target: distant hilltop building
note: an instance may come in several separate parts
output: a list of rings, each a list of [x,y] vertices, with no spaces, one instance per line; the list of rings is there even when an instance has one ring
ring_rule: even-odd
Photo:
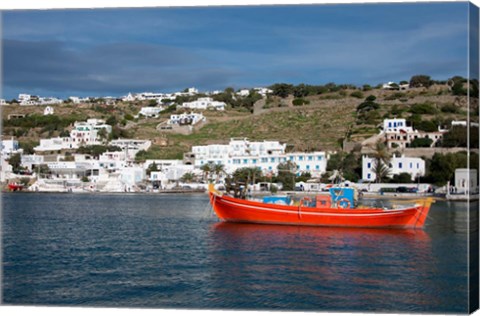
[[[399,84],[397,84],[393,82],[389,82],[382,85],[382,89],[387,90],[407,90],[409,87],[409,83]]]
[[[19,94],[18,99],[20,105],[23,106],[27,106],[46,105],[59,104],[63,102],[62,100],[57,98],[51,97],[42,97],[34,96],[27,94]]]
[[[0,106],[7,105],[7,103],[5,99],[0,99]]]
[[[90,102],[90,98],[86,97],[87,98],[82,98],[74,96],[70,96],[69,99],[69,100],[75,104],[85,103]]]
[[[49,106],[47,106],[44,110],[44,115],[52,115],[54,114],[54,110],[53,107]]]
[[[160,106],[156,106],[158,107],[142,107],[140,111],[137,116],[142,115],[146,117],[155,118],[156,118],[159,116],[160,112],[164,110],[164,107]]]
[[[185,102],[178,106],[181,108],[196,109],[204,110],[209,109],[211,109],[221,111],[225,110],[226,103],[225,102],[215,101],[211,98],[209,97],[205,97],[203,98],[199,98],[198,100],[190,102]]]

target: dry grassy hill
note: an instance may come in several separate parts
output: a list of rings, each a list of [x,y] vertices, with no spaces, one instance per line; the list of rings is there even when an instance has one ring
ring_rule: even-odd
[[[458,119],[465,119],[467,108],[466,97],[452,96],[447,86],[433,86],[428,89],[421,88],[404,91],[389,91],[378,89],[369,91],[349,90],[306,97],[306,104],[295,107],[293,95],[286,98],[271,97],[267,100],[260,100],[254,107],[254,115],[244,109],[229,109],[225,112],[205,111],[207,122],[203,127],[188,135],[162,133],[156,129],[157,124],[169,118],[170,113],[164,114],[159,118],[132,119],[146,103],[119,103],[114,105],[96,104],[85,104],[81,105],[63,104],[54,106],[55,115],[62,117],[74,116],[89,118],[103,118],[116,117],[120,127],[132,138],[145,139],[164,139],[163,144],[154,144],[149,153],[149,157],[166,158],[181,158],[183,153],[189,151],[191,146],[218,143],[227,143],[231,137],[247,137],[252,140],[276,140],[288,143],[292,149],[301,151],[316,150],[332,150],[339,149],[344,138],[356,141],[372,136],[378,132],[377,125],[386,117],[400,116],[407,117],[409,108],[414,104],[429,103],[439,111],[433,115],[423,115],[422,119],[440,118],[445,120]],[[358,105],[369,95],[374,95],[379,106],[378,117],[373,124],[357,124],[356,110]],[[43,114],[44,107],[25,107],[10,105],[3,107],[2,117],[5,121],[10,114]],[[20,141],[37,141],[42,137],[59,136],[60,130],[46,132],[33,128],[24,135],[16,135]],[[3,130],[3,136],[14,135],[16,128],[9,127]],[[441,111],[447,105],[455,107],[455,113]],[[391,113],[400,109],[405,111],[398,116]]]

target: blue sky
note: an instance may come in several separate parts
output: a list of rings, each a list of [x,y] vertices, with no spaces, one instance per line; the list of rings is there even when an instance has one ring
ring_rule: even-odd
[[[468,2],[448,3],[364,4],[173,8],[51,10],[4,11],[2,16],[3,74],[3,96],[7,99],[15,98],[22,92],[47,96],[67,97],[71,95],[86,96],[124,95],[130,92],[154,91],[159,92],[171,92],[194,86],[202,90],[215,90],[227,87],[244,88],[269,85],[277,82],[317,84],[329,83],[376,84],[381,82],[407,80],[414,74],[427,74],[436,79],[446,79],[455,75],[467,76]]]

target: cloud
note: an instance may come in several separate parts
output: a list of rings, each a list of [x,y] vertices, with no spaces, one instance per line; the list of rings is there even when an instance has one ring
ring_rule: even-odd
[[[227,79],[233,72],[212,65],[208,66],[209,61],[200,55],[181,49],[167,46],[137,43],[119,43],[98,45],[88,49],[69,49],[65,43],[57,41],[42,41],[38,42],[30,41],[5,40],[3,44],[4,52],[4,85],[10,88],[26,91],[42,89],[62,94],[66,91],[124,93],[128,91],[158,90],[202,82],[204,85],[217,84]]]

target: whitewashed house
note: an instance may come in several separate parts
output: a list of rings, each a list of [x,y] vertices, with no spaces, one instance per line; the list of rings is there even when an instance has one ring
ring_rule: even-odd
[[[205,118],[202,113],[198,113],[190,112],[192,113],[173,114],[171,115],[169,120],[168,120],[167,124],[172,125],[176,124],[177,125],[195,125],[200,122],[205,120]]]
[[[390,160],[388,167],[390,171],[389,176],[392,177],[395,175],[398,175],[402,173],[406,173],[410,174],[412,180],[420,176],[425,176],[425,162],[423,159],[415,157],[405,157],[403,154],[401,157],[397,157],[394,155]],[[376,166],[376,163],[374,159],[364,155],[362,158],[362,180],[372,182],[376,180],[376,175],[374,171]]]
[[[250,90],[246,89],[243,89],[239,90],[236,94],[242,97],[246,97],[250,95]]]
[[[44,156],[42,155],[38,155],[35,154],[31,155],[22,155],[21,158],[21,166],[28,169],[29,170],[34,171],[35,167],[40,165],[43,164],[44,164]]]
[[[226,110],[225,109],[226,103],[218,101],[214,101],[212,98],[206,97],[204,98],[199,98],[198,100],[190,102],[185,102],[180,105],[181,108],[198,109],[202,110],[211,109],[209,108],[214,109],[220,111]]]
[[[47,106],[44,110],[44,115],[52,115],[54,114],[54,110],[53,107],[49,106]]]
[[[455,170],[455,184],[454,182],[455,193],[462,193],[466,194],[478,192],[477,169],[460,168]]]
[[[5,99],[0,99],[0,106],[8,105],[7,104],[7,103]]]
[[[436,143],[442,139],[446,131],[439,128],[438,131],[432,132],[425,132],[416,130],[412,127],[407,125],[406,119],[385,119],[383,125],[383,132],[386,142],[388,148],[398,148],[402,149],[410,147],[411,143],[416,139],[423,138],[427,138],[432,140],[430,147],[434,147]]]
[[[142,107],[138,115],[142,115],[146,117],[156,118],[159,116],[160,112],[164,110],[164,107],[160,106],[156,106],[158,107]]]
[[[82,98],[74,96],[69,96],[71,97],[67,98],[75,104],[85,103],[90,102],[90,98],[86,97],[87,98]]]
[[[7,159],[9,159],[12,155],[17,154],[22,154],[24,149],[20,148],[18,140],[14,140],[13,138],[9,140],[4,140],[0,141],[0,146],[1,154],[2,158]]]
[[[228,145],[224,145],[218,144],[202,146],[193,146],[191,154],[194,156],[194,164],[197,169],[206,163],[223,164],[227,173],[232,173],[239,168],[250,167],[258,167],[265,175],[273,175],[279,173],[277,168],[280,163],[292,162],[296,167],[296,173],[310,172],[314,176],[318,176],[326,171],[327,158],[325,152],[298,153],[285,153],[286,144],[282,144],[277,141],[249,142],[247,138],[239,139],[232,138]]]

